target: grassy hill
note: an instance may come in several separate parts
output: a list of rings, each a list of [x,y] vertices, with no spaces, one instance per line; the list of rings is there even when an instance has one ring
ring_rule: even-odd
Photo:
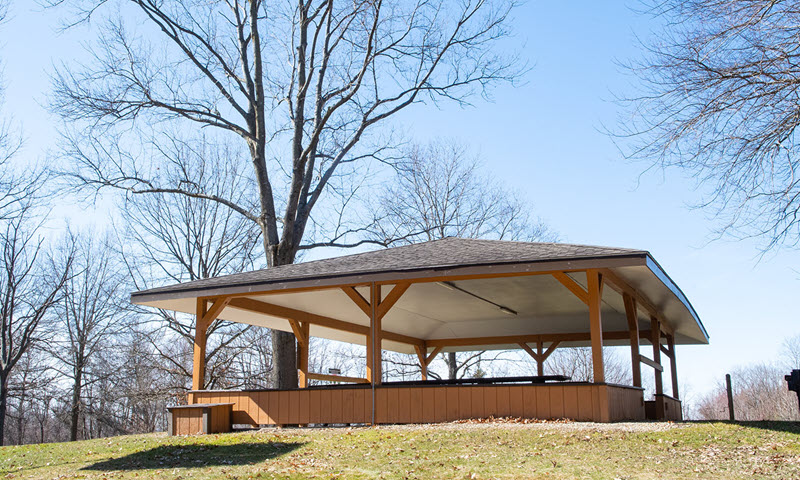
[[[764,422],[740,424],[714,423],[667,424],[663,423],[606,425],[571,423],[520,424],[514,423],[476,423],[423,426],[390,426],[377,428],[271,429],[254,432],[188,437],[168,437],[162,434],[127,436],[71,443],[3,447],[0,451],[0,477],[23,479],[77,478],[96,479],[221,479],[381,478],[392,479],[586,478],[595,479],[710,478],[800,478],[800,424]]]

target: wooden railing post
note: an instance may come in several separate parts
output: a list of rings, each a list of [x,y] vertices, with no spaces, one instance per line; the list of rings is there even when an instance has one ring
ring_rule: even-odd
[[[193,355],[192,386],[192,390],[202,390],[204,386],[206,345],[208,324],[206,323],[204,318],[207,312],[207,305],[205,299],[197,299],[196,306],[196,311],[195,334]],[[193,398],[189,401],[193,404]]]
[[[602,277],[597,270],[591,269],[586,271],[589,300],[590,334],[592,351],[593,373],[594,383],[605,383],[604,371],[602,327],[601,310],[602,288],[603,284]]]

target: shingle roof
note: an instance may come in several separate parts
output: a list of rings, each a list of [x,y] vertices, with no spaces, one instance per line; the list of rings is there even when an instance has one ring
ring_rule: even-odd
[[[471,239],[449,237],[444,239],[325,259],[187,282],[136,292],[133,296],[243,285],[267,284],[316,278],[322,278],[383,272],[398,272],[464,266],[492,265],[582,259],[637,256],[648,255],[647,251],[631,249],[557,243],[542,243]]]

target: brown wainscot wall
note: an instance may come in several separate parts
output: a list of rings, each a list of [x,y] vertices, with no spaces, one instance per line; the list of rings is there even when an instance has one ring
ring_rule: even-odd
[[[190,403],[233,403],[231,422],[236,425],[384,424],[435,423],[467,419],[495,417],[516,417],[532,419],[550,419],[565,418],[581,421],[609,422],[645,420],[645,410],[642,389],[608,384],[561,383],[541,385],[409,386],[377,386],[373,389],[370,385],[337,386],[288,390],[202,391],[190,392]],[[372,408],[374,395],[375,404],[374,418]]]

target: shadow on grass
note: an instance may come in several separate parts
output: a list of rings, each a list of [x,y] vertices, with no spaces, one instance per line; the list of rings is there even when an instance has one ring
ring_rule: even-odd
[[[249,465],[276,458],[302,447],[303,443],[268,443],[243,443],[231,445],[213,445],[205,444],[183,445],[164,445],[127,455],[122,457],[109,459],[86,466],[82,470],[104,471],[123,470],[136,470],[174,468],[194,468],[208,466],[225,466]]]
[[[784,421],[736,421],[735,424],[747,427],[773,431],[800,434],[800,422]]]
[[[686,423],[702,424],[707,423],[722,423],[751,428],[796,434],[800,434],[800,422],[794,421],[771,421],[767,420],[761,421],[735,421],[733,422],[721,420],[693,420]]]

